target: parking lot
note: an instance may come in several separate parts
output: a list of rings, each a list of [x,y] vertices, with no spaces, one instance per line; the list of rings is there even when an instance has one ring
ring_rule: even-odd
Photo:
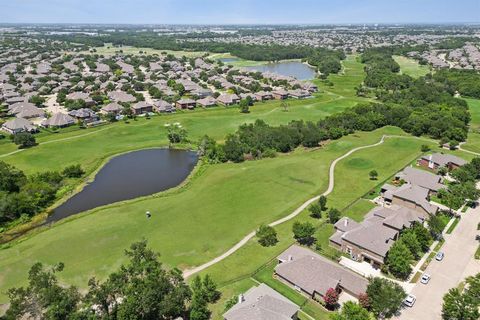
[[[444,294],[451,288],[455,287],[468,276],[473,275],[480,272],[480,260],[474,260],[474,254],[480,242],[474,239],[476,235],[480,233],[477,229],[477,224],[480,223],[480,206],[475,209],[469,209],[462,217],[459,223],[450,235],[445,235],[445,243],[440,250],[446,254],[442,261],[436,261],[434,258],[425,272],[431,275],[431,279],[428,284],[421,284],[419,280],[412,290],[412,294],[416,296],[416,304],[411,308],[404,308],[398,319],[407,320],[436,320],[441,319],[441,314],[443,298]]]

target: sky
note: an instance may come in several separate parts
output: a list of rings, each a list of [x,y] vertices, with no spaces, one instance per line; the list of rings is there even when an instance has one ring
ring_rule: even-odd
[[[427,23],[480,22],[480,0],[0,0],[0,23],[92,23],[159,24],[303,24],[388,23]]]

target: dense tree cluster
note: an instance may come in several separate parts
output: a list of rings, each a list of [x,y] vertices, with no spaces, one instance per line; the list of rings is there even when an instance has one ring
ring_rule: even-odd
[[[88,292],[83,296],[76,287],[66,287],[59,284],[57,273],[62,271],[64,267],[61,263],[51,269],[47,269],[40,263],[34,264],[29,273],[29,284],[25,287],[13,288],[8,291],[10,306],[5,315],[5,320],[26,318],[45,319],[101,319],[105,320],[122,319],[175,319],[179,318],[195,320],[209,320],[210,312],[207,307],[209,303],[215,302],[220,298],[220,294],[215,284],[209,276],[195,278],[190,287],[184,281],[181,271],[177,269],[166,270],[158,259],[159,255],[147,247],[146,241],[141,241],[131,245],[130,250],[124,251],[129,261],[108,276],[106,280],[102,282],[94,278],[90,279]]]
[[[20,170],[0,160],[0,226],[4,225],[21,217],[27,218],[43,210],[53,203],[56,198],[57,192],[62,186],[63,182],[66,177],[72,177],[68,172],[68,170],[61,173],[54,171],[50,171],[27,176]],[[78,168],[84,174],[79,166],[72,166],[77,168],[76,177],[78,177]]]
[[[428,135],[437,139],[446,137],[447,140],[463,141],[466,137],[469,119],[468,108],[461,103],[462,100],[455,99],[459,105],[430,105],[416,109],[409,106],[389,103],[383,104],[360,104],[344,111],[330,116],[315,123],[307,121],[293,121],[288,124],[275,127],[269,125],[260,119],[253,123],[241,125],[236,133],[227,136],[224,145],[218,145],[213,139],[206,137],[201,142],[202,154],[207,156],[210,160],[222,162],[227,161],[240,162],[246,159],[256,159],[274,156],[276,152],[289,152],[299,146],[310,147],[318,147],[320,142],[331,139],[338,139],[345,135],[358,131],[371,131],[389,125],[397,126],[414,135]]]
[[[467,278],[465,289],[455,288],[450,289],[448,293],[443,297],[442,318],[446,320],[452,319],[475,320],[480,318],[480,272],[477,275]]]
[[[480,73],[474,70],[444,69],[436,72],[433,77],[436,81],[444,83],[462,95],[465,96],[477,98],[480,98]]]
[[[390,249],[387,256],[386,263],[389,272],[401,279],[407,279],[411,272],[411,264],[414,259],[418,259],[422,254],[428,251],[432,239],[428,230],[419,223],[415,223],[413,227],[405,230],[401,234],[399,240],[396,241]]]
[[[450,174],[455,180],[447,183],[447,188],[439,190],[437,196],[443,204],[454,210],[458,209],[464,204],[466,200],[475,201],[479,198],[480,192],[476,187],[476,183],[480,178],[480,158],[474,158],[471,162],[466,164],[463,166],[452,171]]]
[[[369,305],[368,310],[372,312],[378,319],[387,319],[393,317],[400,309],[404,300],[407,295],[403,288],[398,284],[385,278],[374,277],[370,279],[366,294],[367,293]]]

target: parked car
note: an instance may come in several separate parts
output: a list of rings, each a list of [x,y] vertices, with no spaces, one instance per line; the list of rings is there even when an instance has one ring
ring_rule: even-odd
[[[480,241],[480,235],[476,235],[475,239],[479,241]]]
[[[444,256],[444,253],[442,252],[438,252],[435,257],[436,260],[439,261],[443,260]]]
[[[429,274],[425,273],[424,273],[421,278],[421,283],[423,284],[427,284],[431,278],[431,276]]]
[[[413,305],[414,305],[416,301],[416,297],[415,296],[410,294],[411,295],[408,295],[406,299],[404,301],[404,305],[406,305],[408,307],[413,307]]]

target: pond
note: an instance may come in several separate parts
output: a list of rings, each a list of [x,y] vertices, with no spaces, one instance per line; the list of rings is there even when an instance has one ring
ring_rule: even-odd
[[[282,61],[284,62],[271,63],[263,65],[258,66],[246,67],[247,70],[253,70],[263,72],[269,72],[274,73],[285,76],[289,76],[297,78],[299,80],[309,80],[314,79],[316,75],[316,70],[306,64],[302,63],[298,61]]]
[[[197,163],[198,158],[195,152],[169,149],[148,149],[128,153],[114,157],[103,167],[99,171],[95,177],[94,181],[86,185],[81,192],[76,194],[54,210],[53,214],[47,218],[47,223],[58,221],[71,215],[116,202],[154,194],[176,186],[185,180]]]

